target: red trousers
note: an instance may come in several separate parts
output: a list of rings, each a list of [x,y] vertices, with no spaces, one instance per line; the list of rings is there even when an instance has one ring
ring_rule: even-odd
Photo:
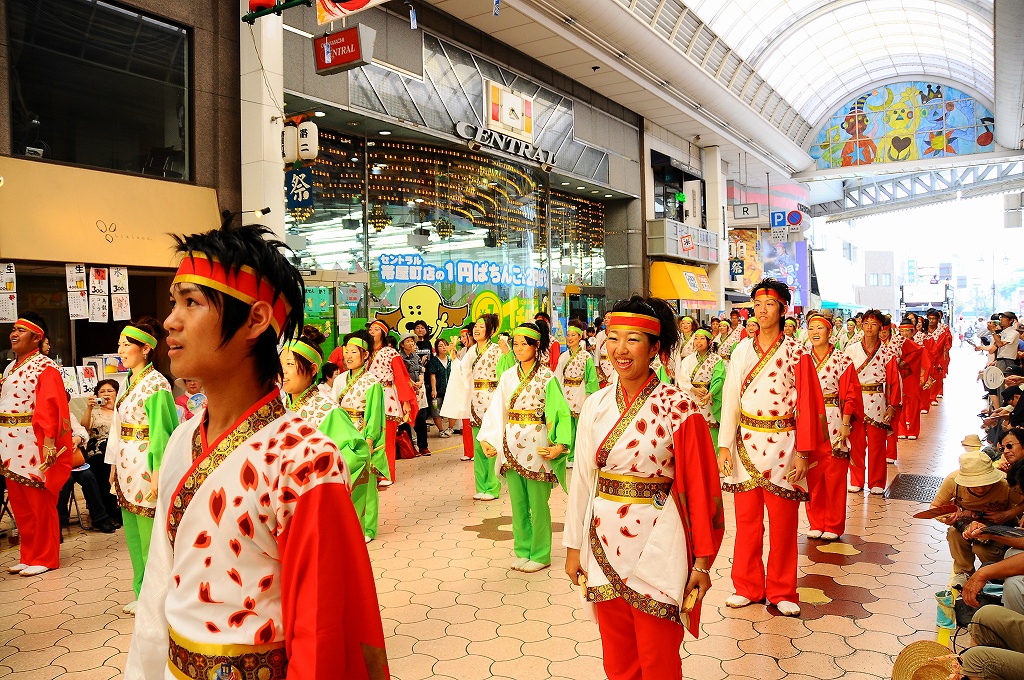
[[[902,417],[898,421],[898,434],[904,436],[911,437],[919,437],[921,425],[921,399],[920,392],[913,393],[904,393],[903,400],[903,410]]]
[[[890,434],[889,432],[886,437],[885,449],[887,461],[897,461],[897,443],[898,439],[897,430],[895,426]],[[897,424],[903,421],[903,417],[902,408],[897,408],[892,421],[893,424]]]
[[[810,499],[806,505],[806,512],[811,530],[834,533],[841,537],[845,531],[846,521],[847,493],[846,489],[849,466],[849,459],[829,455],[821,460],[817,466],[808,472],[810,493]]]
[[[865,466],[867,467],[868,487],[873,488],[877,487],[885,488],[887,481],[886,443],[887,431],[873,425],[868,425],[859,419],[854,422],[850,441],[851,449],[850,472],[850,485],[857,487],[865,487]]]
[[[774,604],[781,601],[798,602],[796,586],[798,558],[797,537],[800,501],[785,499],[759,488],[734,494],[734,506],[737,526],[732,571],[732,579],[735,593],[755,602],[767,599]],[[767,574],[763,558],[764,528],[764,513],[767,507],[770,543]]]
[[[53,569],[59,568],[60,537],[60,526],[57,509],[58,495],[45,489],[33,488],[8,480],[7,486],[10,505],[20,536],[20,563],[31,566],[43,566]]]
[[[399,423],[388,417],[385,424],[385,451],[387,456],[390,475],[390,481],[396,482],[396,466],[397,444],[397,431]]]
[[[595,604],[602,641],[604,668],[609,680],[682,680],[682,666],[679,652],[685,630],[681,625],[654,616],[633,608],[620,597]]]
[[[463,419],[461,428],[462,432],[462,439],[464,450],[464,455],[469,458],[474,458],[474,444],[471,423],[470,419]]]

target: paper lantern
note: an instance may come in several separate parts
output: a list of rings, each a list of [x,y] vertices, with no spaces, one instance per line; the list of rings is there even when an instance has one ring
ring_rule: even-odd
[[[298,151],[298,128],[294,125],[290,124],[286,124],[282,131],[282,156],[285,164],[291,164],[296,162],[299,158]]]
[[[318,154],[318,128],[316,124],[311,121],[305,121],[298,126],[297,140],[298,144],[298,157],[303,160],[312,160],[316,158]]]
[[[250,13],[273,8],[276,4],[276,0],[249,0],[248,5]]]

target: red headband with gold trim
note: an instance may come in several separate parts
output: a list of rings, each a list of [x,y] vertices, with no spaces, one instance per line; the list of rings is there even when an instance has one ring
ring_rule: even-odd
[[[371,327],[376,325],[380,328],[384,336],[386,336],[389,334],[390,330],[385,322],[384,322],[379,319],[374,319],[367,325],[367,331]]]
[[[809,324],[810,322],[815,320],[820,321],[827,325],[830,330],[833,329],[834,325],[831,319],[821,314],[813,314],[807,317],[807,323]]]
[[[14,325],[17,326],[21,326],[33,333],[42,336],[46,336],[42,328],[36,324],[23,318],[18,318]]]
[[[252,267],[242,266],[239,271],[228,271],[216,258],[212,259],[201,253],[192,252],[186,255],[180,264],[173,283],[190,283],[206,286],[250,305],[260,301],[268,303],[273,309],[272,326],[279,336],[291,311],[291,305],[281,296],[267,279],[260,276]]]
[[[771,288],[760,288],[754,293],[754,298],[769,297],[776,299],[779,303],[784,305],[787,304],[778,292]]]
[[[641,314],[622,312],[613,312],[608,315],[606,319],[606,326],[609,331],[615,329],[639,332],[660,336],[661,330],[661,322],[655,317]]]

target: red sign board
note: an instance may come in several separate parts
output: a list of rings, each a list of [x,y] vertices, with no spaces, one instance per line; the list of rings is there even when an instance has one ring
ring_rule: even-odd
[[[313,44],[316,72],[320,75],[327,75],[365,65],[371,62],[376,31],[364,25],[358,25],[340,31],[313,38]]]

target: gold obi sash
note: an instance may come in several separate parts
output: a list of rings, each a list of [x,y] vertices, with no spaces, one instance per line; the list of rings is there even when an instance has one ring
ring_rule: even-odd
[[[149,439],[149,425],[139,425],[123,424],[121,427],[121,439],[124,441],[145,441]]]
[[[0,426],[7,427],[18,427],[29,426],[32,424],[33,412],[24,412],[20,413],[0,413]]]
[[[791,415],[776,417],[766,417],[755,416],[745,412],[741,412],[739,421],[742,426],[748,429],[765,432],[783,432],[795,430],[795,416]]]
[[[600,471],[598,477],[598,494],[600,498],[617,502],[632,504],[654,504],[659,507],[663,507],[673,483],[673,478],[662,477],[646,478],[627,475],[621,475]]]
[[[284,641],[260,646],[235,644],[228,645],[194,642],[180,636],[173,629],[169,629],[168,667],[171,675],[179,680],[210,680],[223,677],[233,680],[286,680],[288,660]]]
[[[870,393],[879,394],[883,393],[884,389],[884,385],[880,383],[871,383],[867,384],[862,384],[861,387],[863,393]]]
[[[482,380],[474,380],[474,390],[483,390],[492,391],[498,387],[498,381]]]
[[[385,388],[390,388],[394,385],[393,381],[381,381],[381,385]]]
[[[364,419],[365,411],[361,410],[343,407],[343,409],[351,418],[355,424],[361,423]]]
[[[542,411],[530,410],[510,410],[508,413],[508,422],[524,425],[529,424],[543,424],[547,421],[545,415]]]
[[[694,388],[699,388],[708,389],[711,383],[707,382],[695,382],[691,383]]]
[[[583,378],[574,378],[564,377],[563,382],[566,387],[577,387],[583,384]]]
[[[823,394],[825,406],[839,407],[839,397],[837,392],[832,394]]]

